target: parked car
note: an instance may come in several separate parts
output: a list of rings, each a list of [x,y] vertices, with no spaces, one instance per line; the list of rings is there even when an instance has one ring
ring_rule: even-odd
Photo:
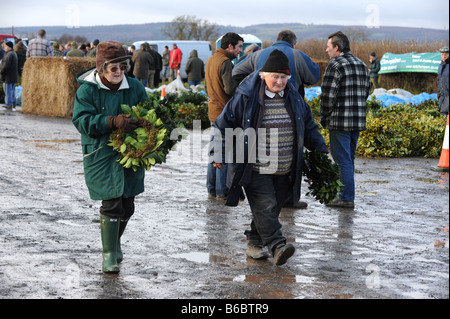
[[[16,42],[17,37],[13,35],[1,34],[0,35],[0,42],[6,41],[4,42],[11,41],[15,46]]]

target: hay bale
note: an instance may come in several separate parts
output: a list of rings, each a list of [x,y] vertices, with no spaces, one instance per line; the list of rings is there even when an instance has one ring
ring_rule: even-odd
[[[22,112],[50,116],[64,117],[68,118],[72,116],[75,94],[79,86],[76,80],[76,75],[81,72],[95,66],[95,59],[91,58],[71,58],[65,59],[61,57],[33,57],[26,60],[24,67],[22,79],[23,94],[22,101]]]

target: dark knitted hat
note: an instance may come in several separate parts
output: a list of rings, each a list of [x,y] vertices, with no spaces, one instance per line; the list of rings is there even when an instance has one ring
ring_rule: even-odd
[[[290,75],[289,64],[287,56],[282,52],[278,50],[274,49],[270,54],[261,70],[261,72],[283,73],[287,75]]]
[[[7,41],[6,43],[5,41],[5,45],[11,48],[15,47],[14,46],[12,42],[11,41]]]
[[[97,47],[96,60],[96,69],[100,72],[102,68],[105,63],[116,63],[124,61],[131,58],[131,56],[127,55],[125,50],[119,42],[115,41],[105,41],[99,43]]]

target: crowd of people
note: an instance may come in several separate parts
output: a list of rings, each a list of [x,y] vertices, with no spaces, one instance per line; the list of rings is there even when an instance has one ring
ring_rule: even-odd
[[[326,205],[333,207],[352,209],[355,201],[354,160],[360,132],[366,129],[366,102],[372,86],[377,86],[378,63],[375,53],[371,54],[369,66],[351,53],[349,38],[341,30],[330,35],[324,48],[330,59],[323,75],[321,86],[320,122],[323,128],[329,130],[330,144],[329,150],[312,117],[311,109],[304,100],[304,86],[316,84],[320,78],[319,66],[306,54],[295,48],[297,37],[291,30],[280,31],[273,45],[263,49],[253,46],[246,53],[244,58],[235,63],[243,49],[244,39],[238,34],[229,31],[222,37],[220,46],[205,63],[199,59],[195,50],[191,52],[186,68],[190,85],[197,85],[204,77],[206,92],[209,98],[208,110],[211,127],[210,155],[206,175],[206,186],[209,200],[224,200],[225,205],[234,206],[247,197],[251,212],[250,228],[244,231],[248,241],[246,255],[254,259],[266,259],[272,256],[276,265],[283,265],[295,252],[295,248],[283,235],[279,218],[281,208],[287,206],[304,208],[308,205],[300,200],[304,149],[331,155],[339,167],[343,188],[335,199]],[[135,105],[147,98],[145,86],[154,87],[162,80],[174,78],[181,65],[182,53],[175,43],[170,51],[167,46],[161,56],[146,42],[136,51],[131,47],[130,53],[121,43],[114,41],[93,42],[89,50],[72,44],[70,50],[63,52],[67,56],[95,56],[96,66],[76,77],[80,85],[76,93],[72,121],[81,135],[85,178],[91,199],[101,200],[100,213],[103,259],[102,268],[105,273],[118,273],[123,256],[120,241],[129,220],[135,212],[134,198],[144,191],[144,169],[133,170],[125,168],[117,161],[119,154],[107,146],[111,132],[117,130],[128,132],[138,128],[138,121],[122,113],[121,104]],[[0,72],[6,85],[7,101],[11,104],[10,85],[18,80],[16,76],[4,75],[5,65],[11,65],[18,70],[18,58],[11,43],[3,43],[5,55],[0,66]],[[448,113],[448,48],[441,48],[443,63],[439,70],[440,108]],[[30,42],[26,56],[52,56],[62,51],[51,45],[42,32]],[[234,134],[230,137],[227,132],[231,129]]]
[[[0,47],[0,60],[3,60],[2,65],[2,71],[5,75],[1,77],[6,97],[4,107],[16,111],[16,102],[14,93],[16,84],[20,81],[26,59],[32,57],[43,57],[48,56],[53,57],[76,58],[96,58],[97,51],[97,47],[100,42],[97,38],[93,42],[79,43],[75,41],[70,41],[64,45],[55,41],[49,41],[46,37],[46,31],[42,29],[38,31],[37,37],[33,39],[26,46],[21,39],[17,39],[15,45],[11,42],[2,43]],[[134,44],[129,47],[123,46],[130,58],[130,69],[127,73],[128,76],[136,78],[145,86],[152,89],[158,87],[161,82],[172,81],[176,78],[181,67],[182,51],[178,48],[176,43],[173,43],[171,51],[166,45],[163,54],[159,54],[152,45],[145,43],[136,52]],[[198,58],[196,49],[189,53],[191,54],[185,69],[188,76],[188,86],[197,85],[204,79],[204,64],[202,60]],[[15,54],[6,54],[13,51]]]

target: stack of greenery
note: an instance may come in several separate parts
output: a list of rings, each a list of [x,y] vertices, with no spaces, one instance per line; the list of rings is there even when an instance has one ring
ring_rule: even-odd
[[[367,102],[367,129],[361,132],[357,148],[357,155],[372,157],[387,157],[391,158],[408,157],[412,157],[439,158],[442,148],[442,144],[445,132],[446,124],[446,118],[439,113],[437,100],[429,100],[417,105],[409,104],[398,104],[387,107],[383,107],[379,102],[374,99]],[[328,130],[323,129],[320,125],[320,98],[315,98],[311,101],[306,101],[311,107],[315,121],[319,124],[320,132],[324,137],[327,143],[329,143]]]
[[[210,123],[208,115],[208,99],[207,95],[198,92],[184,91],[180,93],[167,93],[165,97],[161,99],[159,90],[152,93],[148,93],[149,101],[144,102],[152,104],[157,108],[161,107],[170,109],[173,121],[179,127],[184,127],[191,130],[196,120],[201,125],[201,129],[205,129],[210,127]]]

